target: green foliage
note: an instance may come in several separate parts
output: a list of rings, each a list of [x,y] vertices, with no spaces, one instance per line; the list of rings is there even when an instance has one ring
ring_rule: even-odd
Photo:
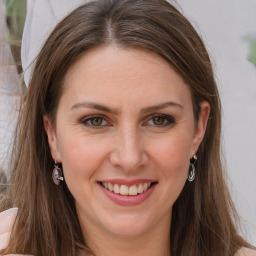
[[[27,0],[7,0],[6,3],[6,10],[5,19],[6,29],[6,33],[5,38],[6,36],[6,41],[11,45],[20,45],[21,43],[22,36],[24,24],[25,23],[26,13]]]
[[[250,44],[250,48],[249,52],[248,61],[249,61],[255,65],[256,67],[256,38],[252,38],[248,40]]]

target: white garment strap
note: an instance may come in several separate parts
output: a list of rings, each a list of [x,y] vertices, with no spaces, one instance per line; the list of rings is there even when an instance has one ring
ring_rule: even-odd
[[[87,2],[86,0],[77,0],[73,1],[67,0],[27,0],[27,14],[23,33],[21,53],[22,67],[24,71],[24,77],[26,85],[28,86],[30,79],[33,62],[37,56],[41,49],[45,41],[57,23],[70,12],[74,10],[78,6]]]

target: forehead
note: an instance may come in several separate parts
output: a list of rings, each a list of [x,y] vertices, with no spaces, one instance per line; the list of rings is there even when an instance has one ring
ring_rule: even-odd
[[[159,101],[166,101],[171,100],[191,102],[191,95],[189,87],[186,85],[180,75],[176,73],[167,61],[157,54],[147,50],[131,48],[122,48],[115,46],[108,46],[95,48],[82,55],[68,70],[64,79],[64,96],[67,101],[92,100],[99,101],[106,104],[131,104],[149,100]]]

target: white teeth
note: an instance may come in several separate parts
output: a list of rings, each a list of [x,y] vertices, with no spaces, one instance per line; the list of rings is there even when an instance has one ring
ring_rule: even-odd
[[[112,184],[110,183],[108,183],[108,189],[112,192],[114,189]]]
[[[116,184],[108,183],[103,182],[102,185],[107,189],[110,191],[115,193],[116,194],[120,194],[125,196],[129,195],[130,196],[135,196],[144,192],[151,186],[151,182],[149,182],[141,183],[137,185],[133,185],[129,187],[126,185],[120,185]]]
[[[129,190],[129,195],[137,195],[138,194],[137,190],[138,190],[136,185],[134,185],[130,187]]]
[[[113,189],[114,193],[119,194],[120,192],[119,185],[115,184]]]
[[[143,185],[141,184],[139,184],[137,192],[139,193],[143,193],[144,189],[143,191]]]
[[[143,186],[143,191],[145,192],[147,189],[148,188],[147,183],[144,183]]]
[[[128,186],[124,185],[121,185],[120,188],[120,194],[123,195],[128,195],[129,193],[129,191]]]

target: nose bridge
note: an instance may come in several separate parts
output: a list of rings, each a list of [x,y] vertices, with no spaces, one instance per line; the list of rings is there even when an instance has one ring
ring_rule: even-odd
[[[144,149],[142,137],[142,135],[139,130],[136,126],[130,125],[129,124],[121,127],[120,128],[117,134],[117,138],[115,147],[112,158],[114,164],[117,165],[126,171],[135,171],[139,168],[144,164],[145,164],[146,159],[146,155]]]

